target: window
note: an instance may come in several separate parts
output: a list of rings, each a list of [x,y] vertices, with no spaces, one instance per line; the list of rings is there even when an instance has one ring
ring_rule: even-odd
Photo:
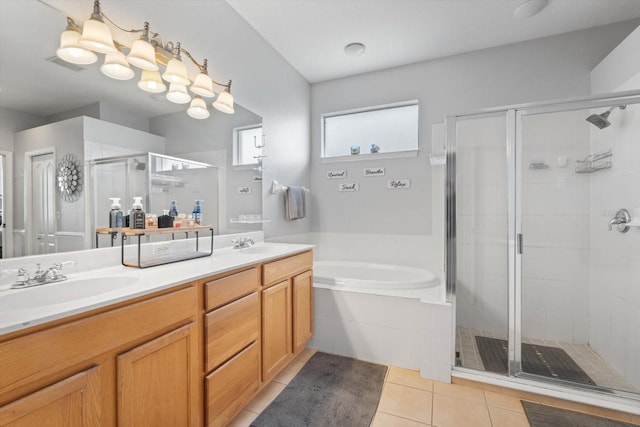
[[[233,149],[233,165],[250,165],[259,164],[258,157],[262,155],[263,140],[261,124],[234,128],[233,133],[234,142]]]
[[[379,147],[378,153],[416,152],[418,148],[418,101],[411,101],[398,104],[386,105],[344,112],[332,113],[323,115],[323,158],[339,157],[352,155],[352,147],[362,155],[372,153],[372,145]]]

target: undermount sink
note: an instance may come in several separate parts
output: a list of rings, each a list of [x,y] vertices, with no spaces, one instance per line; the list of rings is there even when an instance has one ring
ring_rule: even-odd
[[[238,252],[244,254],[267,254],[276,252],[282,249],[277,245],[257,245],[246,248],[240,249],[239,248]]]
[[[71,279],[61,282],[50,284],[41,285],[19,290],[0,297],[0,310],[5,311],[12,311],[36,308],[74,301],[92,297],[99,295],[116,291],[136,284],[139,280],[135,277],[125,276],[115,276],[113,277],[98,277],[82,279]]]

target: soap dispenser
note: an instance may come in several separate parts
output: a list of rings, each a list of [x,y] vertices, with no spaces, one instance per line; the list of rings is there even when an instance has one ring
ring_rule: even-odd
[[[111,210],[109,214],[109,228],[119,228],[123,227],[123,214],[120,209],[121,207],[120,202],[120,198],[114,197],[109,199],[112,201]]]
[[[133,210],[130,215],[131,216],[130,223],[130,227],[134,229],[145,229],[146,217],[144,212],[142,209],[142,197],[134,197]]]
[[[177,204],[176,200],[171,200],[171,204],[170,209],[168,214],[175,219],[176,218],[177,218],[179,214],[177,208]]]

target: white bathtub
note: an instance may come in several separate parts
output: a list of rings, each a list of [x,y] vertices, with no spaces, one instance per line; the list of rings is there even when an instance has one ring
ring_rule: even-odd
[[[314,335],[309,345],[322,351],[379,363],[412,369],[420,369],[424,377],[445,381],[449,381],[451,362],[451,305],[445,301],[443,285],[436,275],[427,270],[415,268],[362,262],[316,261],[314,265]]]
[[[440,283],[438,277],[428,270],[402,266],[360,262],[324,261],[315,261],[314,266],[314,286],[323,288],[374,294],[414,298],[432,298],[439,299],[440,293],[437,288]]]

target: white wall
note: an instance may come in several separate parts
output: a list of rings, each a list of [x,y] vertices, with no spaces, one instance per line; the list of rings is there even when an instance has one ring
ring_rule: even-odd
[[[20,111],[14,110],[4,107],[0,107],[0,150],[13,152],[14,146],[14,133],[37,126],[45,122],[45,118]]]
[[[311,134],[313,231],[319,233],[354,234],[345,241],[336,240],[342,253],[356,254],[366,250],[369,240],[357,240],[359,234],[374,234],[384,241],[388,235],[409,236],[432,236],[443,231],[443,224],[432,225],[432,212],[445,209],[433,204],[432,173],[428,158],[431,148],[431,127],[447,114],[472,111],[495,106],[589,95],[590,70],[604,57],[635,27],[635,23],[628,22],[468,53],[316,84],[311,87]],[[342,163],[323,163],[321,159],[321,114],[375,105],[404,101],[418,98],[420,107],[420,154],[414,158],[371,160]],[[386,191],[386,179],[406,178],[411,180],[411,190]],[[386,177],[363,179],[362,168],[375,166],[385,167]],[[336,186],[340,182],[360,182],[361,191],[354,193],[339,193]],[[348,177],[344,180],[330,180],[326,178],[326,171],[348,169]],[[441,251],[441,246],[428,251],[434,253]],[[428,244],[437,244],[438,239],[429,239]]]
[[[632,385],[640,390],[640,368],[637,363],[640,358],[640,285],[640,227],[634,227],[624,234],[607,231],[606,224],[621,207],[632,211],[640,206],[640,193],[637,189],[637,184],[640,180],[640,147],[638,136],[640,132],[640,105],[629,105],[625,110],[615,109],[610,116],[611,126],[601,130],[594,128],[591,132],[592,151],[597,152],[612,149],[613,168],[605,173],[591,175],[590,228],[590,320],[589,335],[590,345]],[[594,69],[592,75],[592,89],[594,93],[613,91],[640,90],[640,61],[637,53],[640,49],[640,28],[637,29]]]

